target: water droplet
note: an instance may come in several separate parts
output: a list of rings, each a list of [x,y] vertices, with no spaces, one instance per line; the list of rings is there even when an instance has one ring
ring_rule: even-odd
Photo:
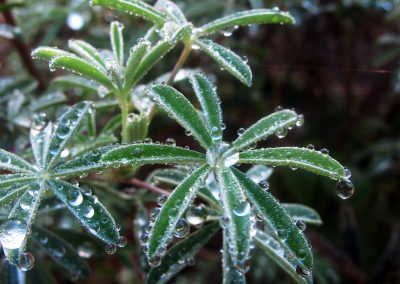
[[[68,149],[63,149],[65,150],[61,151],[60,156],[62,158],[67,158],[69,156],[70,152]]]
[[[245,131],[245,129],[244,128],[239,128],[237,131],[237,133],[240,137]]]
[[[152,143],[152,138],[148,137],[144,139],[144,143]]]
[[[283,127],[282,128],[278,128],[275,133],[276,136],[281,139],[282,138],[283,138],[287,135],[288,131],[288,129]]]
[[[302,220],[297,220],[296,223],[297,228],[301,231],[304,232],[306,229],[306,225],[304,221]]]
[[[56,133],[57,137],[59,137],[61,139],[65,139],[68,135],[70,131],[70,127],[68,125],[64,124],[59,124],[57,128]]]
[[[329,150],[326,148],[322,148],[321,150],[320,148],[320,153],[321,153],[325,155],[329,155]]]
[[[276,112],[283,110],[284,109],[280,106],[278,106],[273,110]]]
[[[180,219],[177,223],[176,228],[174,234],[175,237],[178,238],[183,238],[187,236],[190,230],[190,227],[188,222],[184,219]]]
[[[148,259],[148,262],[151,267],[158,267],[161,263],[161,257],[160,255],[156,255]]]
[[[185,130],[185,135],[187,136],[191,136],[192,135],[192,131],[190,130]]]
[[[221,129],[224,130],[226,129],[226,127],[225,123],[221,123]]]
[[[300,113],[297,117],[296,125],[297,127],[301,127],[304,123],[304,116],[301,114]]]
[[[265,180],[261,180],[258,184],[259,186],[265,190],[268,190],[269,188],[269,183],[267,179],[263,179]]]
[[[154,222],[160,211],[160,208],[156,207],[154,208],[152,208],[150,212],[150,216],[149,217],[150,221]]]
[[[281,239],[282,241],[286,241],[288,237],[288,230],[283,228],[277,230],[277,234],[280,240]]]
[[[342,199],[347,199],[351,197],[354,193],[354,187],[351,181],[347,179],[343,179],[339,181],[336,186],[336,192],[338,196]]]
[[[349,179],[351,176],[351,172],[348,168],[344,168],[344,173],[346,178]]]
[[[116,252],[117,246],[115,244],[111,243],[109,244],[107,244],[105,248],[106,253],[109,254],[114,254]]]
[[[27,211],[28,210],[30,209],[30,205],[29,201],[25,200],[21,200],[19,204],[22,209]]]
[[[95,212],[93,208],[94,207],[88,206],[83,209],[84,215],[85,217],[90,219],[91,218],[93,217]]]
[[[251,207],[249,203],[245,201],[238,204],[237,205],[233,210],[233,213],[237,216],[245,216],[249,215],[251,211]]]
[[[313,144],[309,144],[305,147],[310,150],[315,150],[315,146]]]
[[[167,138],[165,144],[166,144],[170,146],[176,146],[176,142],[175,139],[171,138]]]
[[[296,272],[299,276],[304,277],[308,276],[310,272],[309,271],[307,268],[302,267],[299,265],[297,265],[296,268]]]
[[[168,197],[167,195],[161,195],[157,200],[157,204],[161,206],[167,201]]]
[[[227,216],[223,216],[220,220],[220,224],[221,228],[225,229],[229,227],[227,226],[229,226],[230,222],[229,218]]]
[[[47,125],[49,121],[47,115],[44,113],[35,113],[32,117],[30,126],[32,129],[40,131],[41,130]]]
[[[19,268],[23,271],[27,271],[33,268],[35,262],[35,258],[34,257],[31,253],[27,252],[26,253],[22,253],[19,258],[18,265]]]
[[[195,261],[194,257],[189,257],[185,259],[184,262],[187,266],[193,266],[195,265]]]
[[[146,232],[142,233],[139,237],[139,240],[141,244],[144,244],[148,242],[149,238],[149,237],[148,233],[144,233]]]
[[[218,128],[214,126],[215,127],[212,127],[210,131],[211,135],[211,138],[215,141],[220,141],[222,138],[221,133]]]
[[[118,241],[117,244],[118,247],[122,247],[121,248],[126,246],[127,244],[127,239],[125,237],[121,236]]]
[[[204,223],[207,212],[205,212],[204,207],[200,205],[200,206],[193,207],[188,210],[186,214],[186,219],[188,222],[190,224],[196,227],[198,227],[202,225]]]
[[[81,192],[79,190],[75,190],[67,193],[67,195],[68,203],[72,206],[77,206],[81,205],[83,201],[83,197]]]
[[[235,266],[235,267],[238,271],[239,272],[243,274],[247,273],[249,271],[250,267],[250,261],[248,258],[247,260],[239,261],[237,263]]]
[[[18,220],[14,219],[10,219],[6,221],[0,226],[0,241],[2,245],[5,249],[15,249],[20,248],[25,238],[27,232],[27,228],[26,224]]]

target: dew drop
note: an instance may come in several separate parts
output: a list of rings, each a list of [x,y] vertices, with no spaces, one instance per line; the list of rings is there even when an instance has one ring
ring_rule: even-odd
[[[280,240],[281,239],[282,241],[286,241],[288,237],[288,230],[283,228],[282,229],[278,229],[277,232],[277,234]]]
[[[22,253],[19,258],[18,265],[19,268],[23,271],[27,271],[33,268],[33,267],[35,263],[35,259],[33,255],[31,253],[27,252],[26,253]]]
[[[158,197],[157,202],[157,204],[161,206],[167,201],[168,197],[167,195],[160,195],[162,196]]]
[[[268,190],[269,188],[269,183],[267,179],[263,179],[265,180],[261,180],[258,184],[259,186],[265,190]]]
[[[141,244],[146,244],[148,242],[149,238],[149,237],[148,233],[143,233],[139,236],[139,240]]]
[[[177,223],[174,233],[174,236],[177,238],[183,238],[187,236],[190,230],[190,227],[188,222],[184,219],[180,219]]]
[[[336,192],[338,196],[342,199],[347,199],[351,197],[354,193],[354,187],[351,181],[347,179],[343,179],[339,181],[336,186]]]
[[[126,246],[127,244],[127,239],[125,237],[121,236],[118,241],[117,244],[118,247],[122,247],[121,248]]]
[[[240,136],[244,133],[245,129],[244,128],[240,128],[237,130],[237,134]]]
[[[351,172],[348,168],[344,168],[344,173],[346,178],[349,179],[351,176]]]
[[[20,248],[25,238],[27,232],[27,228],[26,224],[18,220],[14,219],[10,219],[6,221],[0,226],[0,241],[4,249],[15,249]]]
[[[156,255],[148,259],[148,262],[151,267],[158,267],[161,263],[161,256],[156,254]]]
[[[67,196],[68,202],[71,206],[77,206],[81,205],[83,201],[83,197],[81,192],[79,190],[76,190],[68,192]]]
[[[212,127],[210,131],[211,137],[214,141],[220,141],[222,138],[221,134],[218,128],[214,126],[215,127]]]
[[[237,205],[233,210],[233,213],[237,216],[246,216],[250,214],[251,208],[250,204],[247,202],[242,202],[238,204]]]
[[[296,272],[299,276],[304,277],[308,276],[309,274],[309,270],[300,266],[301,265],[297,265],[296,268]]]
[[[230,221],[228,217],[227,216],[223,216],[220,220],[220,227],[224,229],[228,228],[228,227],[230,223]]]
[[[196,227],[197,227],[201,226],[204,222],[205,221],[206,213],[203,206],[197,206],[189,209],[186,214],[186,219],[188,222],[190,224]]]
[[[284,127],[277,129],[275,133],[276,136],[281,139],[285,137],[286,136],[288,132],[287,128],[282,128]]]
[[[194,266],[195,264],[195,259],[193,257],[189,257],[185,259],[184,262],[187,266]]]
[[[167,138],[165,144],[167,144],[169,146],[174,146],[172,147],[176,146],[176,142],[175,139],[171,138]]]
[[[106,253],[112,255],[110,254],[114,254],[116,252],[117,246],[115,244],[111,243],[109,244],[107,244],[105,248]]]
[[[302,220],[297,220],[296,223],[297,228],[301,231],[304,232],[306,229],[306,225],[304,221]]]
[[[31,128],[32,128],[39,131],[43,129],[48,123],[49,121],[47,115],[44,113],[36,113],[32,116],[31,123]]]
[[[190,130],[185,130],[185,135],[187,136],[191,136],[192,135],[192,131]]]
[[[301,127],[304,123],[304,116],[301,114],[300,113],[297,117],[296,125],[297,127]]]
[[[93,208],[94,207],[88,206],[84,208],[84,215],[85,217],[90,219],[91,218],[93,217],[95,212]]]
[[[160,211],[160,208],[156,207],[151,209],[149,218],[151,219],[149,220],[154,222]]]
[[[309,144],[305,147],[310,150],[315,150],[315,146],[313,144]]]
[[[320,153],[321,153],[325,155],[329,155],[329,150],[326,148],[322,148],[321,150],[320,148]]]
[[[148,137],[144,139],[144,143],[152,143],[152,138]]]

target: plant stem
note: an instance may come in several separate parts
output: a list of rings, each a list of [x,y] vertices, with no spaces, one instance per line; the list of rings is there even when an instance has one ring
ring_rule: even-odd
[[[117,97],[119,97],[120,106],[121,110],[122,128],[121,137],[122,135],[122,142],[124,143],[129,142],[128,139],[128,122],[129,106],[128,99],[127,101],[128,96],[124,94],[121,94]]]
[[[167,81],[167,84],[170,85],[173,83],[176,75],[180,69],[186,61],[191,52],[192,48],[192,45],[190,41],[189,43],[185,43],[185,46],[183,50],[170,75]]]
[[[171,193],[158,187],[152,185],[148,183],[135,178],[133,178],[126,182],[127,183],[134,186],[143,188],[148,189],[148,190],[158,194],[165,195],[169,196]]]

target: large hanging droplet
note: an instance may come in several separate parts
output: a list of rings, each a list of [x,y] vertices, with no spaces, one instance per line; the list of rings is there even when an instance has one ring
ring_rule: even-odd
[[[339,181],[336,186],[336,192],[338,196],[342,199],[347,199],[351,197],[354,193],[354,187],[351,181],[347,179],[343,179]]]
[[[27,252],[21,254],[18,263],[18,267],[23,271],[27,271],[33,268],[35,262],[35,258],[34,257],[31,253]]]
[[[0,241],[4,249],[16,249],[21,247],[26,235],[27,231],[27,225],[24,223],[18,220],[14,219],[10,219],[6,221],[0,226]]]
[[[296,223],[296,225],[300,231],[304,232],[306,229],[306,225],[304,221],[302,220],[297,220]]]
[[[174,234],[175,237],[178,238],[183,238],[187,236],[190,230],[190,227],[188,223],[185,219],[180,219],[177,224],[176,227]]]

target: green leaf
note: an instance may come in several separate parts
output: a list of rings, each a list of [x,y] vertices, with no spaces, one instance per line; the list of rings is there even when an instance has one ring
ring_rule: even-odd
[[[12,171],[12,172],[31,173],[36,172],[36,168],[31,165],[24,160],[14,154],[13,154],[2,149],[0,149],[0,169]]]
[[[233,173],[229,168],[219,168],[216,173],[221,193],[221,199],[224,211],[224,216],[222,221],[222,226],[226,231],[228,239],[228,246],[230,250],[231,260],[234,266],[244,272],[246,264],[249,258],[251,243],[251,229],[252,231],[251,217],[252,209],[245,196],[240,183]]]
[[[40,59],[44,60],[49,61],[56,57],[61,56],[74,56],[72,53],[59,49],[55,47],[39,47],[34,50],[33,50],[31,54],[34,59]]]
[[[140,40],[131,50],[128,58],[124,75],[124,84],[123,88],[127,93],[133,86],[133,84],[136,72],[139,65],[143,58],[146,54],[150,45],[150,42],[144,40]]]
[[[67,98],[63,93],[59,92],[54,92],[52,93],[46,94],[37,99],[31,103],[30,108],[32,112],[37,112],[44,109],[51,107],[56,107],[56,105],[67,102]]]
[[[90,273],[90,268],[87,262],[82,258],[78,254],[76,249],[59,236],[55,234],[44,228],[38,226],[34,226],[33,229],[32,238],[35,242],[43,250],[58,264],[69,272],[72,276],[81,278],[88,277]]]
[[[148,144],[144,143],[142,144],[134,144],[121,146],[106,153],[102,156],[101,162],[107,163],[110,165],[130,165],[135,166],[149,164],[190,164],[205,163],[205,155],[196,151],[174,146],[170,146],[159,144]]]
[[[97,93],[99,86],[95,83],[87,79],[74,75],[66,75],[64,76],[60,76],[52,80],[51,85],[51,86],[58,87],[65,89],[78,88],[82,89],[83,91]]]
[[[187,237],[173,246],[162,259],[160,266],[152,268],[147,275],[146,284],[160,284],[168,282],[171,278],[184,268],[187,264],[185,260],[193,258],[208,241],[212,238],[219,228],[218,222],[214,222],[207,225]]]
[[[205,124],[191,103],[180,92],[169,86],[161,84],[156,84],[147,89],[146,93],[150,97],[154,99],[156,103],[183,127],[199,142],[201,146],[207,149],[211,147],[214,143],[209,133]]]
[[[16,183],[18,184],[14,184],[11,188],[7,188],[7,192],[6,195],[0,197],[0,208],[4,208],[7,206],[8,206],[18,198],[22,196],[28,188],[29,184],[25,183]]]
[[[15,8],[23,7],[27,4],[22,1],[10,1],[10,3],[8,3],[0,4],[0,13],[11,10]]]
[[[57,126],[52,135],[48,153],[46,160],[46,169],[50,169],[61,153],[74,134],[79,128],[86,117],[87,114],[93,111],[91,102],[80,102],[71,107],[70,109],[61,116],[57,122]]]
[[[150,21],[157,25],[162,25],[166,20],[166,16],[158,10],[154,8],[148,4],[142,1],[138,0],[92,0],[92,4],[95,5],[103,6],[107,7],[111,9],[119,10],[130,14],[134,14],[143,18],[146,20]]]
[[[207,39],[201,40],[199,39],[194,42],[194,44],[198,45],[200,49],[216,61],[220,66],[220,67],[228,72],[233,76],[246,85],[250,87],[252,84],[252,73],[250,68],[244,60],[239,56],[235,53],[228,49],[212,41]]]
[[[115,222],[105,207],[98,201],[96,196],[84,194],[80,188],[61,180],[54,180],[48,180],[52,190],[60,200],[64,202],[68,208],[88,231],[96,237],[109,244],[116,244],[120,237]]]
[[[17,266],[22,253],[24,253],[26,245],[31,229],[33,223],[44,191],[47,188],[44,182],[34,182],[29,184],[29,188],[22,196],[14,206],[9,215],[7,220],[2,224],[0,229],[2,237],[1,239],[4,253],[9,261]]]
[[[243,173],[238,170],[233,168],[233,172],[242,185],[246,196],[260,215],[277,236],[278,240],[282,246],[286,246],[293,258],[296,258],[298,263],[299,268],[306,272],[310,272],[313,264],[312,254],[309,246],[302,232],[297,227],[282,205],[268,192],[264,190],[252,181]]]
[[[88,43],[82,40],[69,40],[68,43],[68,47],[73,51],[79,56],[87,61],[93,65],[98,67],[99,68],[104,72],[106,72],[106,65],[97,49]]]
[[[110,39],[111,45],[116,61],[121,67],[124,66],[124,41],[122,32],[124,28],[122,24],[116,21],[112,21],[110,25]]]
[[[246,282],[245,274],[241,272],[236,269],[232,262],[232,257],[229,250],[228,232],[224,229],[223,236],[223,240],[222,259],[223,279],[222,283],[225,284],[245,284]]]
[[[294,221],[301,220],[305,222],[306,223],[316,225],[320,225],[322,224],[322,220],[318,212],[313,209],[309,207],[304,205],[298,204],[284,203],[286,204],[282,204],[285,209]]]
[[[239,26],[246,26],[256,24],[294,24],[295,22],[294,18],[287,12],[271,9],[255,9],[253,10],[243,11],[232,14],[218,19],[208,23],[199,28],[198,36],[203,36],[234,27],[235,28]]]
[[[87,61],[78,57],[74,55],[73,56],[67,55],[61,55],[53,58],[50,62],[50,69],[54,69],[58,68],[65,69],[83,76],[95,81],[110,90],[114,90],[117,88],[110,79],[107,74],[100,70],[97,66],[93,65]]]
[[[240,163],[246,163],[265,164],[271,166],[288,166],[294,168],[300,168],[314,173],[320,175],[326,176],[335,180],[346,178],[346,173],[344,167],[334,159],[329,156],[318,151],[312,150],[306,148],[286,147],[278,147],[274,148],[269,148],[245,151],[239,154],[239,159]]]
[[[288,254],[285,254],[285,247],[282,247],[280,243],[271,236],[259,230],[258,229],[256,235],[254,239],[256,246],[267,255],[269,256],[271,260],[277,264],[280,267],[298,283],[312,283],[312,279],[311,274],[303,278],[296,271],[296,263],[295,259],[288,257]]]
[[[210,170],[209,165],[205,165],[196,170],[185,179],[175,189],[161,208],[160,212],[157,217],[151,230],[149,235],[148,250],[149,259],[155,257],[164,248],[165,248],[173,234],[177,223],[193,200],[196,195],[201,184],[208,174]]]
[[[280,131],[285,131],[290,127],[294,126],[299,120],[302,116],[297,115],[294,111],[288,110],[281,110],[273,113],[261,119],[247,129],[233,142],[233,146],[238,150],[248,147]]]
[[[51,170],[51,177],[58,177],[76,175],[80,175],[86,173],[104,169],[107,168],[110,164],[101,162],[102,154],[107,152],[113,149],[120,147],[119,145],[116,146],[112,145],[111,146],[107,146],[95,149],[91,151],[77,157],[62,164],[57,166]]]
[[[53,123],[49,123],[40,130],[40,127],[36,128],[33,124],[30,130],[30,141],[35,160],[37,165],[43,169],[45,167],[46,159],[51,141],[51,137],[53,133]]]
[[[187,20],[184,14],[180,8],[176,4],[171,1],[167,0],[158,0],[155,7],[160,9],[174,21],[179,24],[183,24],[187,23]]]
[[[18,173],[16,174],[6,174],[0,175],[0,189],[3,189],[9,187],[10,185],[32,181],[37,179],[37,175],[33,175]]]
[[[200,103],[202,109],[202,113],[207,125],[210,132],[215,141],[215,137],[219,137],[222,139],[222,130],[221,126],[222,122],[222,112],[220,106],[220,100],[216,92],[216,89],[206,77],[206,76],[202,74],[196,73],[191,76],[190,79],[191,84]]]

